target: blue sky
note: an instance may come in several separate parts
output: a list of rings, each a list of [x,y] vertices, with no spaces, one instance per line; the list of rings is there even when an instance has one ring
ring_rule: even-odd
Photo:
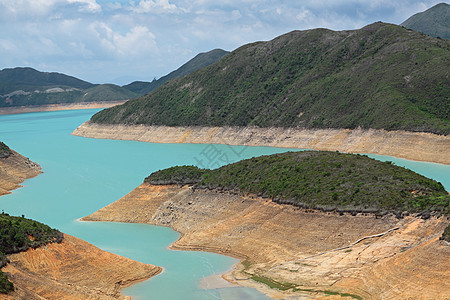
[[[199,53],[218,48],[230,51],[246,43],[271,39],[288,31],[323,27],[335,30],[356,29],[377,21],[399,24],[415,13],[423,11],[443,1],[421,0],[307,0],[300,1],[236,0],[86,0],[0,0],[0,69],[27,65],[42,71],[53,71],[68,74],[95,83],[108,83],[125,84],[135,80],[151,80],[162,76],[174,70]]]

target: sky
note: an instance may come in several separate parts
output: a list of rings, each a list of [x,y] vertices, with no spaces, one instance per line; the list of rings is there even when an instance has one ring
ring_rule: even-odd
[[[413,14],[423,11],[443,1],[422,0],[222,0],[25,0],[0,0],[0,69],[18,67],[31,67],[40,71],[64,73],[94,83],[112,83],[123,85],[136,80],[150,81],[163,76],[176,69],[199,53],[218,48],[231,51],[245,44],[257,41],[266,41],[293,30],[303,30],[315,28],[328,28],[334,30],[358,29],[377,21],[400,24]]]

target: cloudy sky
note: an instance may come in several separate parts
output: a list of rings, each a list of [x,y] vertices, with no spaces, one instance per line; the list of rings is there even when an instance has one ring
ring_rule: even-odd
[[[269,40],[288,31],[323,27],[335,30],[356,29],[377,21],[399,24],[415,13],[423,11],[442,1],[421,0],[230,0],[21,0],[0,0],[0,69],[27,65],[42,71],[53,71],[67,74],[95,83],[108,83],[125,84],[135,80],[151,80],[162,76],[174,70],[199,53],[218,48],[230,51],[246,43],[262,40]]]

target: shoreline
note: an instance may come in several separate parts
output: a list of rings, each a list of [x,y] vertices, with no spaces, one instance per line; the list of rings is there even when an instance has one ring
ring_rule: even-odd
[[[429,133],[420,132],[392,131],[370,129],[366,130],[360,129],[314,129],[237,127],[179,127],[132,125],[110,125],[98,124],[87,121],[74,130],[72,135],[92,138],[105,139],[128,140],[156,143],[182,143],[205,144],[218,144],[252,146],[261,146],[346,152],[347,153],[361,153],[385,155],[411,160],[431,162],[450,165],[450,136],[445,136]]]
[[[129,100],[122,100],[118,101],[101,101],[91,102],[69,103],[54,104],[42,105],[20,106],[14,107],[0,107],[0,115],[16,114],[36,112],[52,111],[71,110],[88,109],[103,108],[107,108],[125,103],[125,102]]]
[[[400,220],[388,216],[378,219],[371,215],[360,214],[356,216],[335,214],[296,208],[289,205],[283,205],[258,197],[243,196],[209,191],[191,191],[188,187],[166,186],[155,186],[144,183],[125,196],[83,219],[83,221],[99,221],[140,223],[170,227],[181,234],[179,239],[170,245],[170,249],[212,252],[237,258],[241,261],[221,277],[233,284],[255,288],[276,300],[290,296],[315,297],[326,296],[328,291],[343,295],[350,293],[364,298],[375,299],[381,294],[388,298],[416,295],[440,295],[445,291],[450,291],[450,285],[442,286],[437,278],[447,278],[446,271],[450,264],[443,259],[448,256],[450,249],[437,239],[449,219],[437,219],[423,220],[410,217]],[[281,291],[264,284],[264,278],[268,278],[274,284],[293,283],[295,290]],[[327,251],[350,245],[366,236],[377,236],[338,251]],[[435,259],[432,265],[426,264],[431,254]],[[392,281],[393,288],[386,287],[386,281]],[[422,278],[417,274],[427,274],[426,278]],[[380,232],[387,234],[377,237]],[[388,230],[398,226],[398,230]],[[401,267],[392,268],[393,264]]]
[[[21,184],[27,179],[33,178],[42,173],[42,170],[39,164],[33,162],[28,158],[20,154],[13,150],[11,150],[12,153],[8,157],[0,159],[0,196],[10,194],[12,190],[22,187]]]

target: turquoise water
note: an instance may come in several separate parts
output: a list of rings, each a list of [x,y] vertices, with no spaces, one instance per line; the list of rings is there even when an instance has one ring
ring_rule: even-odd
[[[64,232],[81,238],[105,250],[143,262],[158,265],[165,268],[162,274],[124,290],[124,294],[132,296],[136,299],[268,299],[265,296],[253,289],[243,287],[211,290],[198,289],[199,280],[204,277],[229,270],[237,259],[211,253],[178,251],[169,250],[166,248],[180,236],[170,228],[146,225],[99,222],[77,222],[78,218],[88,215],[123,196],[140,184],[147,175],[156,170],[176,165],[193,164],[203,167],[215,167],[249,157],[287,151],[280,148],[231,146],[222,145],[168,144],[155,144],[130,141],[101,140],[76,137],[70,135],[73,130],[98,110],[76,110],[72,111],[48,112],[0,116],[0,139],[15,150],[41,165],[45,173],[24,182],[24,188],[15,190],[12,194],[0,197],[0,208],[13,215],[21,215],[41,221]],[[368,155],[379,159],[392,161],[443,183],[447,190],[450,190],[450,166],[437,164],[411,161],[384,156]]]

